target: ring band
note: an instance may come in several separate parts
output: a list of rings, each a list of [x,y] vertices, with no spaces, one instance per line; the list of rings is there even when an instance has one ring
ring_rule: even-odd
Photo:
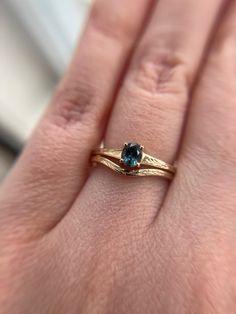
[[[95,163],[99,163],[104,165],[116,172],[128,176],[157,176],[165,178],[172,180],[176,171],[176,167],[145,153],[144,151],[144,147],[136,143],[125,143],[123,149],[116,149],[100,148],[93,151],[91,161]],[[119,159],[119,164],[114,162]]]

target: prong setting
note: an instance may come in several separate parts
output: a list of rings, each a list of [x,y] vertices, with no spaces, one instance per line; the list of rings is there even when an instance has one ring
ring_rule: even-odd
[[[121,160],[123,160],[123,164],[128,168],[135,168],[140,167],[141,159],[142,161],[143,150],[142,146],[136,143],[125,143],[121,154]]]

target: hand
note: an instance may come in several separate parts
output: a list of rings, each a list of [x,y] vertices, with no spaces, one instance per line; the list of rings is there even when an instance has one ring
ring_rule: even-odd
[[[185,314],[236,313],[236,278],[235,274],[236,254],[236,99],[235,89],[236,69],[236,1],[200,0],[159,1],[155,7],[152,0],[97,0],[93,9],[84,34],[73,60],[48,109],[11,173],[0,190],[0,308],[2,314],[54,313],[58,314],[91,313],[156,313]],[[121,147],[125,141],[135,141],[144,145],[147,152],[169,163],[178,160],[177,174],[171,184],[159,177],[133,178],[117,175],[106,167],[97,166],[90,172],[90,153],[103,139],[106,147]]]

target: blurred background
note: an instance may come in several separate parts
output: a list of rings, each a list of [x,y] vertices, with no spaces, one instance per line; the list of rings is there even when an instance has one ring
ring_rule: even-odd
[[[89,11],[91,0],[1,0],[0,3],[0,182],[6,175],[45,108],[56,85],[63,74],[65,68],[70,60],[74,48],[83,28],[87,16]]]

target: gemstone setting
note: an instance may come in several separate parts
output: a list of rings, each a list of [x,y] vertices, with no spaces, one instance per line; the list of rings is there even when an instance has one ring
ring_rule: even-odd
[[[121,154],[121,161],[126,167],[130,168],[134,168],[139,166],[142,158],[143,151],[143,147],[140,145],[136,143],[128,143],[126,144],[125,144]]]

